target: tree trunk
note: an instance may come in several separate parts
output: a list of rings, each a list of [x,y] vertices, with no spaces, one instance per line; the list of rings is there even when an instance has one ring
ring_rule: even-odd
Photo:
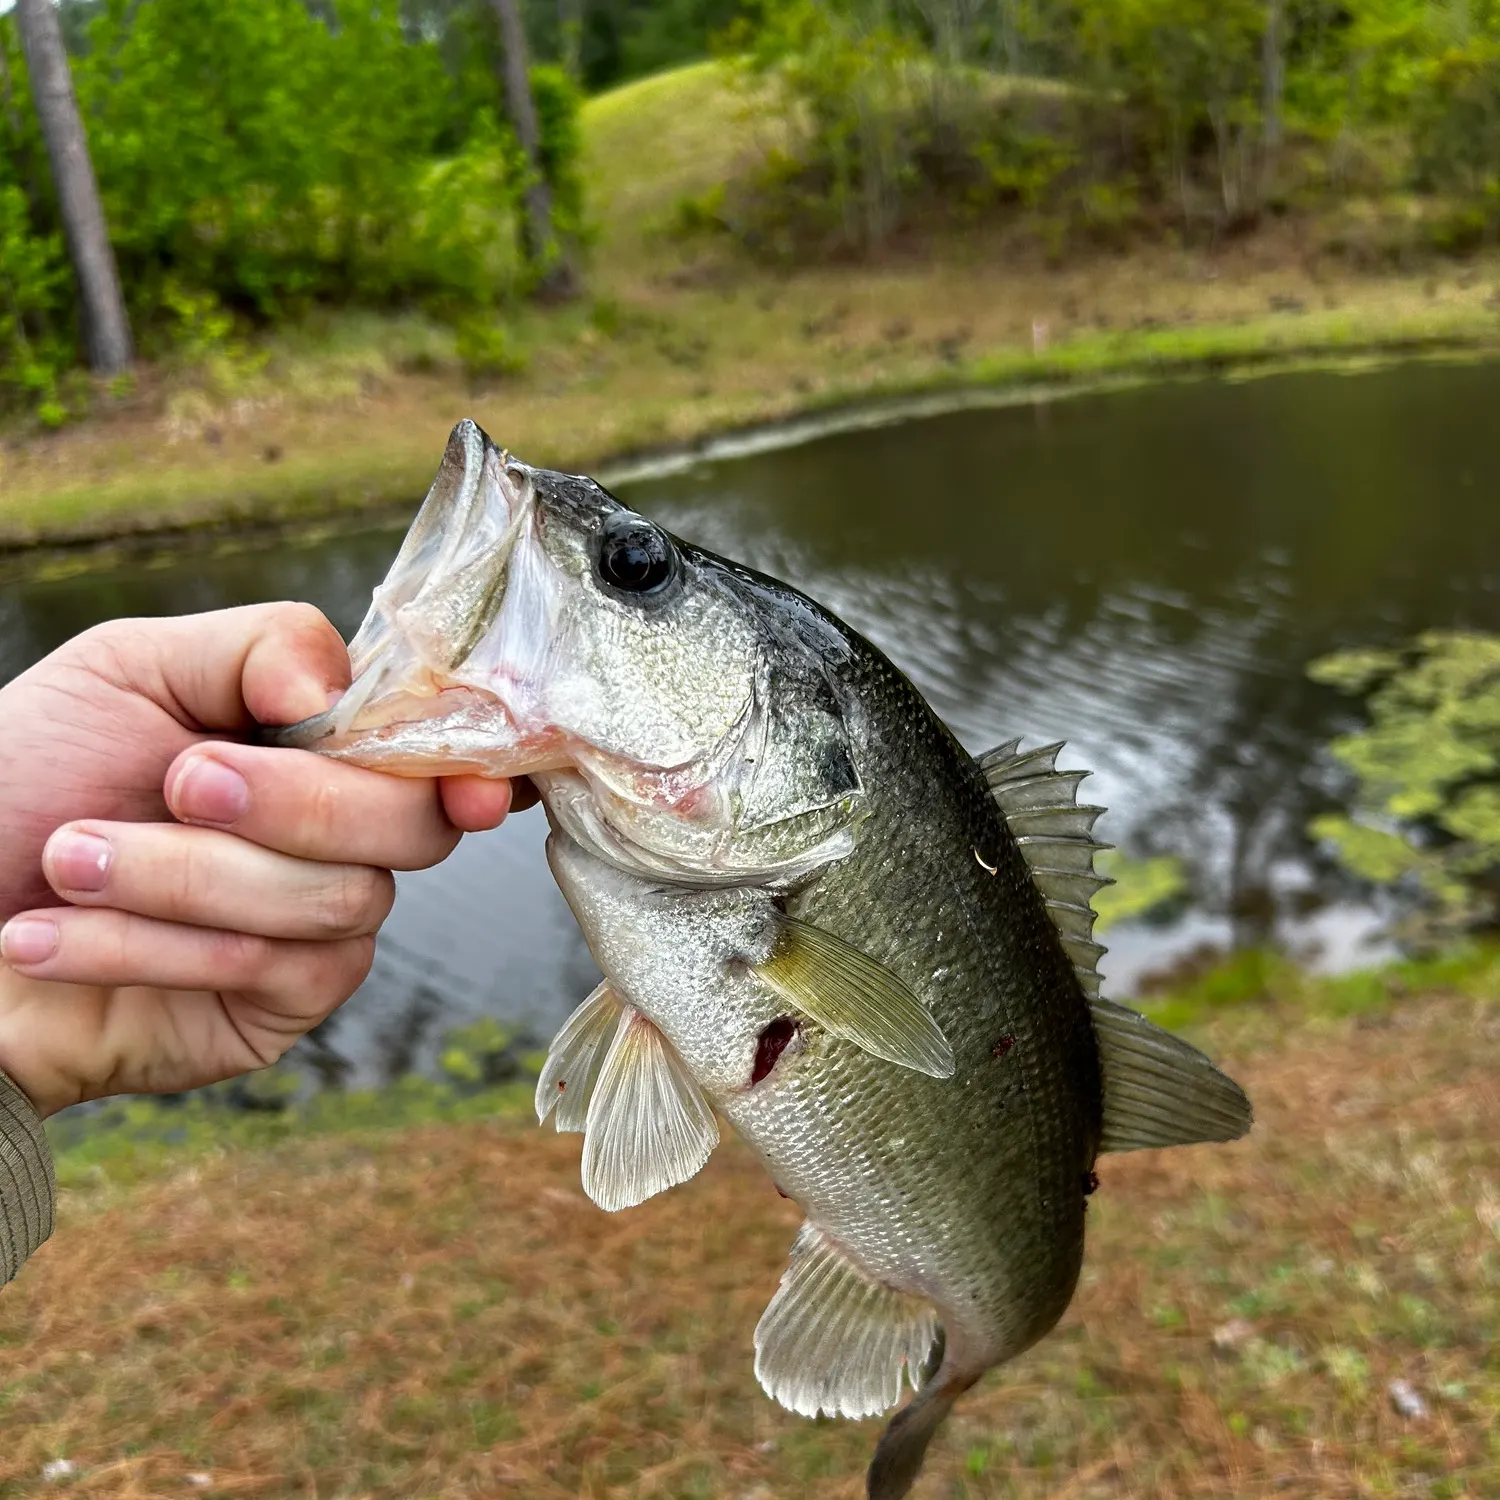
[[[1269,171],[1270,159],[1280,146],[1283,134],[1282,107],[1284,88],[1283,28],[1285,0],[1267,0],[1266,24],[1262,42],[1263,97],[1262,106],[1262,141]]]
[[[67,243],[79,290],[85,351],[91,369],[102,374],[116,374],[132,362],[132,340],[117,270],[63,44],[58,15],[52,0],[17,0],[16,17],[30,76],[31,90],[51,166]]]
[[[541,167],[540,132],[529,80],[529,55],[518,0],[491,0],[500,26],[504,53],[504,82],[509,115],[525,160],[529,181],[525,196],[524,242],[528,259],[541,272],[540,292],[551,297],[567,297],[576,290],[573,268],[563,246],[558,241],[554,229],[550,188]]]
[[[559,30],[561,41],[561,54],[564,68],[575,83],[581,82],[582,31],[581,0],[558,0]]]

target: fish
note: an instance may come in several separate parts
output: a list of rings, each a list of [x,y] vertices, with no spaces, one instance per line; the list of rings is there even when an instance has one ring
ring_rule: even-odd
[[[467,420],[454,429],[435,481],[351,645],[352,686],[330,710],[270,738],[397,775],[530,777],[550,822],[546,857],[604,978],[558,1031],[536,1085],[538,1118],[582,1135],[582,1187],[603,1210],[623,1211],[697,1174],[730,1124],[806,1216],[753,1339],[755,1376],[769,1397],[798,1414],[862,1418],[891,1412],[867,1472],[870,1500],[899,1500],[914,1484],[930,1440],[963,1391],[1051,1331],[1073,1297],[1082,1262],[1087,1202],[1101,1153],[1237,1139],[1252,1126],[1250,1100],[1201,1052],[1100,992],[1093,908],[1098,808],[1078,803],[1082,771],[1058,769],[1059,744],[1024,750],[1017,738],[973,758],[883,652],[801,591],[676,537],[586,477],[526,466]]]

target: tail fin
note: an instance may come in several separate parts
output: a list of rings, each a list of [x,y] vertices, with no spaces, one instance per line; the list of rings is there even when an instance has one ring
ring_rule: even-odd
[[[867,1500],[899,1500],[906,1495],[920,1472],[930,1440],[949,1414],[958,1396],[975,1383],[978,1377],[970,1374],[954,1374],[928,1384],[888,1424],[879,1441],[867,1475]]]

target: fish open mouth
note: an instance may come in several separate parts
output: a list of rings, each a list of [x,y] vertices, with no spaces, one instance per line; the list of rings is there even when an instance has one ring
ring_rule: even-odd
[[[454,428],[432,487],[349,648],[354,681],[338,703],[322,714],[264,735],[271,745],[307,749],[391,773],[425,777],[469,773],[498,777],[526,774],[566,763],[556,731],[522,725],[514,706],[496,692],[461,679],[459,670],[495,621],[504,602],[511,556],[535,509],[532,471],[497,448],[471,420]]]

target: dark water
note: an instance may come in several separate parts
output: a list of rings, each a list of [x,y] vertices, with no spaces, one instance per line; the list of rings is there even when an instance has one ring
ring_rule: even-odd
[[[622,497],[688,536],[800,584],[886,648],[974,750],[1014,735],[1069,741],[1064,762],[1096,771],[1086,790],[1112,810],[1099,831],[1131,853],[1177,852],[1192,870],[1193,900],[1167,924],[1116,927],[1104,968],[1114,993],[1127,995],[1142,973],[1199,944],[1276,940],[1327,966],[1367,960],[1379,913],[1306,843],[1305,822],[1344,791],[1320,747],[1350,721],[1348,703],[1306,681],[1305,662],[1339,646],[1394,644],[1429,626],[1500,627],[1500,366],[1420,366],[1355,376],[1291,375],[1239,385],[1201,384],[950,415],[839,435],[618,486]],[[593,968],[541,859],[544,824],[536,812],[465,844],[441,870],[405,878],[371,978],[325,1038],[327,1062],[343,1058],[367,1079],[426,1064],[444,1029],[485,1014],[555,1024],[589,988]],[[111,615],[186,611],[281,597],[312,599],[350,632],[400,538],[390,529],[320,542],[135,562],[103,574],[7,585],[0,608],[0,680],[78,630]]]

